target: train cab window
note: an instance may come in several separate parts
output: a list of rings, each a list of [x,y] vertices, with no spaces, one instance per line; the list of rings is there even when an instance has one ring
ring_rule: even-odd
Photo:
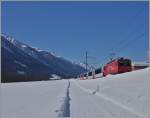
[[[119,66],[131,66],[131,62],[129,61],[121,61],[123,62],[119,62]]]
[[[120,61],[119,66],[123,66],[125,65],[121,62]]]
[[[92,76],[92,72],[88,72],[90,73],[87,75]]]

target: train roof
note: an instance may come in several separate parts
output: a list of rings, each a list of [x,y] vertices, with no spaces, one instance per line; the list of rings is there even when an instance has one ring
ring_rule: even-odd
[[[106,65],[111,63],[115,61],[122,60],[131,60],[126,58],[120,57],[115,59],[114,59],[110,61],[107,63],[106,64]]]

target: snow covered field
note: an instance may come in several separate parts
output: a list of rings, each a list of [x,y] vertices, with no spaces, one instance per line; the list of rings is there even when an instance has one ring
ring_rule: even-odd
[[[150,68],[145,69],[127,73],[116,75],[110,75],[104,78],[100,78],[92,80],[77,80],[73,79],[69,80],[44,81],[38,82],[6,83],[2,84],[1,89],[1,104],[2,102],[1,111],[1,118],[50,118],[61,117],[84,118],[150,118],[150,91],[149,93],[150,87]]]
[[[14,83],[2,84],[1,90],[2,89],[1,93],[2,99],[2,109],[1,113],[2,117],[0,118],[48,118],[52,117],[52,118],[57,116],[57,114],[56,110],[59,109],[60,106],[62,101],[61,100],[64,95],[65,92],[67,87],[68,81],[60,80],[62,81],[54,81],[36,82]]]

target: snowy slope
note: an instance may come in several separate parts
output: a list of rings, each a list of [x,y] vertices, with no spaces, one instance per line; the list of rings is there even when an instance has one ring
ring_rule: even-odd
[[[150,84],[150,78],[149,80],[150,72],[150,68],[145,69],[127,73],[116,75],[109,75],[108,77],[91,80],[78,80],[74,79],[68,80],[61,80],[42,82],[37,82],[15,83],[3,83],[1,87],[2,102],[1,109],[2,113],[1,118],[51,118],[60,117],[83,118],[150,118],[150,92],[149,94],[150,87],[149,82]]]
[[[81,116],[82,117],[93,117],[114,118],[149,118],[150,116],[150,92],[149,94],[150,86],[150,68],[146,69],[145,69],[133,72],[121,74],[119,75],[109,75],[108,77],[96,79],[97,80],[77,80],[79,81],[72,80],[72,91],[70,92],[72,100],[72,112],[72,116],[77,117]],[[90,106],[95,106],[95,108],[94,108]]]

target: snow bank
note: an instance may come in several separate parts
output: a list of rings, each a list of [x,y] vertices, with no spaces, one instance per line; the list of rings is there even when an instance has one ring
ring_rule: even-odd
[[[84,91],[104,99],[109,102],[115,104],[113,105],[119,106],[123,109],[132,113],[136,115],[136,117],[149,118],[150,116],[150,92],[149,94],[150,86],[150,68],[146,68],[148,69],[137,70],[137,71],[121,74],[115,75],[109,75],[109,76],[93,80],[88,80],[80,81],[82,80],[74,81],[79,88],[80,88]],[[126,118],[125,116],[120,116],[123,118],[123,117]],[[134,117],[129,116],[132,118]]]

